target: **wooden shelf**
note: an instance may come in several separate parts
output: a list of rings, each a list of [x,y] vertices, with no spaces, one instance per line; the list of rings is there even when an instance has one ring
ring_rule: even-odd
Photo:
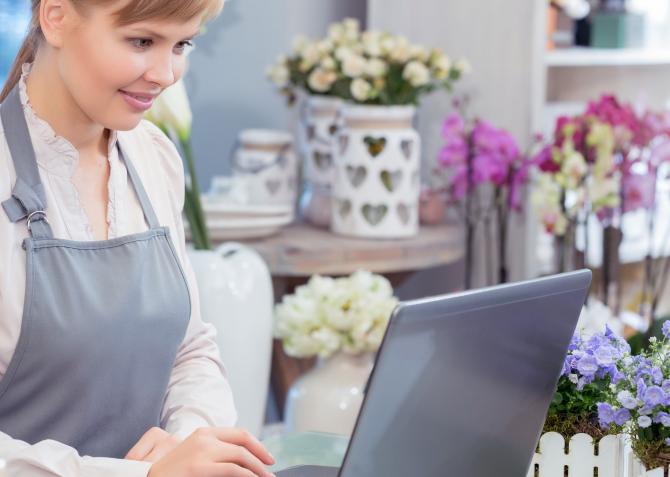
[[[365,239],[340,236],[329,231],[304,224],[294,224],[285,228],[277,235],[260,240],[243,241],[262,255],[274,277],[307,277],[314,274],[339,275],[349,274],[358,269],[365,269],[375,273],[389,273],[413,271],[431,267],[453,263],[460,259],[464,253],[464,234],[461,227],[454,225],[422,226],[417,236],[404,239],[391,240]]]
[[[610,49],[580,48],[576,47],[572,48],[558,49],[547,51],[545,58],[545,64],[549,67],[584,67],[607,66],[639,66],[670,65],[670,50],[654,49]]]

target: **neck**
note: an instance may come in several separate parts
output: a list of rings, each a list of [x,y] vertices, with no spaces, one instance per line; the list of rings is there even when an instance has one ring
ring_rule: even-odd
[[[73,98],[58,72],[54,59],[47,54],[38,54],[32,66],[31,71],[27,78],[26,86],[31,105],[37,116],[48,122],[56,134],[65,138],[78,150],[81,156],[88,156],[102,154],[106,156],[107,152],[109,136],[109,130],[94,121],[85,114]]]

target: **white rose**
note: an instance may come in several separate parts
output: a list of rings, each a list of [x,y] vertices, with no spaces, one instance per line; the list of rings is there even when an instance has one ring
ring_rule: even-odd
[[[145,114],[146,118],[152,122],[160,126],[166,127],[175,131],[181,140],[185,140],[189,138],[191,132],[192,120],[192,113],[187,93],[182,79],[175,83],[166,89],[157,97],[152,106]]]
[[[362,42],[365,53],[370,56],[374,57],[382,55],[381,38],[381,34],[377,31],[365,31],[362,36]]]
[[[358,20],[353,18],[348,18],[343,21],[343,25],[345,34],[345,37],[349,40],[353,40],[357,39],[360,31],[360,24]]]
[[[384,76],[387,72],[388,66],[386,62],[378,58],[372,58],[368,60],[365,66],[365,74],[371,77],[376,78]]]
[[[334,46],[333,42],[329,39],[325,39],[316,43],[316,48],[319,53],[321,56],[328,55],[333,51],[334,47]]]
[[[278,86],[284,86],[289,82],[290,74],[288,68],[283,64],[277,64],[267,69],[267,75],[272,81],[272,82]]]
[[[409,81],[411,85],[415,87],[419,87],[427,84],[430,80],[430,72],[424,63],[416,61],[410,61],[405,67],[403,71],[403,78],[408,81]]]
[[[319,356],[325,358],[330,356],[340,349],[342,340],[339,334],[335,331],[325,327],[323,327],[312,332],[312,338],[319,342],[320,348],[318,352]]]
[[[390,52],[391,59],[399,63],[403,63],[409,60],[410,56],[410,46],[409,42],[406,37],[402,36],[396,38],[394,48]]]
[[[412,45],[410,48],[410,56],[422,62],[426,62],[427,61],[429,56],[428,52],[425,48],[425,47],[417,45]]]
[[[351,54],[346,57],[343,62],[342,67],[343,73],[348,76],[352,78],[357,78],[361,76],[365,71],[366,65],[367,63],[364,57],[355,54]]]
[[[309,43],[309,40],[304,36],[300,35],[296,37],[295,37],[292,43],[292,48],[294,52],[298,54],[302,54],[302,53],[305,48]]]
[[[363,79],[357,78],[352,81],[350,88],[351,93],[353,97],[357,101],[364,102],[371,98],[372,86],[370,83]]]
[[[328,37],[336,43],[341,43],[344,39],[345,33],[344,26],[340,23],[334,23],[329,26],[328,32]]]
[[[343,62],[350,56],[354,54],[352,50],[348,47],[340,46],[335,51],[335,58],[342,62]]]
[[[308,79],[308,84],[311,89],[318,92],[325,92],[329,90],[337,78],[337,74],[333,71],[323,69],[323,68],[318,67],[313,70]]]
[[[324,58],[323,58],[319,64],[320,67],[326,70],[335,70],[337,66],[335,61],[332,56],[328,56]]]
[[[383,55],[390,55],[395,48],[396,44],[396,38],[391,35],[387,34],[383,34],[380,41],[380,45]]]
[[[308,70],[318,62],[321,56],[320,52],[315,44],[308,44],[303,50],[301,58],[301,63],[300,68],[304,71]]]
[[[316,355],[322,350],[323,346],[322,341],[315,337],[309,334],[304,335],[294,334],[284,339],[283,343],[284,349],[289,356],[298,357],[308,357]]]

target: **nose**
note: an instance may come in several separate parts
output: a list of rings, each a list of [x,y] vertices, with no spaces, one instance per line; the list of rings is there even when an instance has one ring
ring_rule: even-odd
[[[171,51],[168,55],[162,53],[155,55],[145,74],[145,80],[149,82],[157,84],[163,89],[173,84],[176,80],[174,59]]]

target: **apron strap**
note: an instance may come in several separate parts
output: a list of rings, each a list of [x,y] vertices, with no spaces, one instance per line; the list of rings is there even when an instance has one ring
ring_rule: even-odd
[[[12,90],[0,107],[0,115],[9,149],[14,165],[16,173],[16,181],[10,198],[2,202],[2,206],[11,222],[17,222],[24,219],[28,219],[28,228],[32,236],[36,238],[52,238],[53,234],[46,218],[46,194],[41,183],[35,155],[19,94],[18,84]]]
[[[125,164],[127,171],[144,214],[146,221],[151,229],[160,227],[159,222],[138,173],[131,162],[123,153],[119,142],[117,138],[117,143],[119,155]]]

